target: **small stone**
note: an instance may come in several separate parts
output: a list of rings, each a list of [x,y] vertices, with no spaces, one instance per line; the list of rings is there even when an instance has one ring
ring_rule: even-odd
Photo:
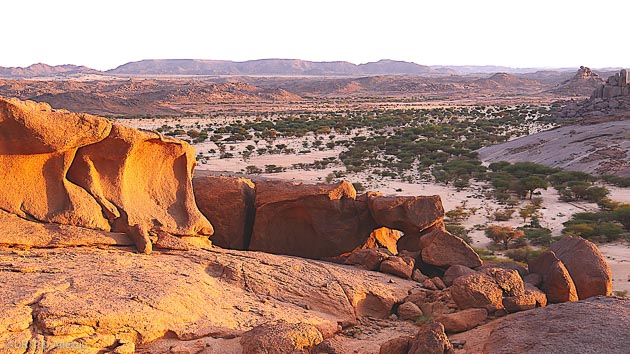
[[[432,290],[438,290],[437,286],[435,285],[431,279],[426,279],[422,284],[424,288]]]
[[[420,283],[424,282],[425,280],[429,278],[429,277],[425,275],[418,269],[414,269],[413,273],[412,274],[412,280],[413,280]]]
[[[410,257],[406,257],[392,256],[382,262],[380,266],[380,271],[386,273],[398,276],[407,279],[411,278],[415,263],[414,259]]]
[[[431,280],[433,283],[437,288],[437,289],[442,290],[446,288],[446,286],[442,280],[438,277],[433,277],[435,278],[431,278]]]
[[[422,311],[417,305],[412,302],[405,302],[398,307],[398,317],[402,320],[410,320],[414,319],[423,315]]]

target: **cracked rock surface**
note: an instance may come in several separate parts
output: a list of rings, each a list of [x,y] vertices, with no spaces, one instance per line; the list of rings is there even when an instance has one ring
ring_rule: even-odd
[[[47,352],[55,348],[67,350],[73,348],[85,353],[130,348],[140,351],[152,352],[181,347],[218,348],[223,352],[240,352],[239,337],[248,330],[270,321],[283,321],[313,325],[328,339],[343,328],[351,328],[366,318],[378,319],[388,317],[394,304],[402,300],[417,283],[374,272],[324,262],[253,252],[232,251],[217,249],[204,250],[156,252],[150,256],[135,253],[132,248],[101,246],[101,248],[71,247],[60,249],[0,250],[0,345],[0,353]]]

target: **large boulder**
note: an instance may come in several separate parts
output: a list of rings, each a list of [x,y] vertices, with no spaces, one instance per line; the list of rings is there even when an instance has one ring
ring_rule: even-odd
[[[352,252],[346,259],[344,263],[351,265],[356,265],[368,270],[379,270],[382,262],[391,256],[391,253],[387,249],[377,248],[369,248],[365,249],[359,249]]]
[[[385,226],[389,228],[403,231],[405,236],[412,235],[417,235],[443,218],[444,212],[440,197],[438,196],[395,196],[389,197],[379,196],[369,197],[369,207],[371,214],[378,225]]]
[[[516,270],[511,270],[500,268],[486,268],[481,272],[492,277],[502,290],[504,295],[508,297],[513,296],[519,296],[524,295],[524,284],[522,279],[519,274]]]
[[[322,184],[312,185],[280,180],[261,179],[256,181],[256,214],[249,249],[259,251],[319,259],[327,257],[333,257],[350,252],[355,249],[362,248],[376,227],[371,219],[366,201],[357,200],[355,190],[349,182],[343,182],[333,185]]]
[[[612,274],[610,268],[596,245],[589,241],[579,237],[565,237],[550,246],[549,250],[554,252],[556,256],[564,265],[569,273],[577,291],[578,298],[582,300],[593,296],[600,295],[608,296],[612,294]]]
[[[243,348],[243,353],[262,354],[277,354],[290,353],[311,348],[323,341],[323,337],[321,333],[315,326],[304,323],[289,323],[285,321],[271,322],[258,326],[243,334],[240,341]]]
[[[453,285],[450,288],[450,292],[453,299],[460,309],[477,308],[484,308],[490,313],[503,308],[502,301],[503,291],[491,276],[481,273],[477,273],[466,276],[459,277],[453,281]]]
[[[415,263],[414,259],[410,257],[406,257],[392,256],[383,261],[380,265],[380,271],[401,277],[406,279],[410,279],[413,271]]]
[[[442,279],[446,286],[451,286],[454,280],[462,276],[470,275],[476,273],[476,271],[469,268],[465,266],[459,265],[451,265],[446,271]]]
[[[255,212],[255,185],[251,179],[213,174],[206,171],[197,171],[193,179],[194,192],[196,200],[200,210],[211,222],[215,230],[212,240],[214,245],[225,248],[244,250],[248,249],[253,227]]]
[[[477,328],[474,334],[475,338],[467,337],[465,333],[457,335],[456,339],[469,339],[465,347],[467,352],[484,353],[620,353],[627,352],[628,330],[627,324],[630,323],[630,300],[618,298],[597,296],[584,301],[563,303],[514,314]],[[474,342],[482,343],[480,347],[470,347]]]
[[[193,148],[185,142],[154,133],[144,132],[112,123],[103,118],[54,110],[47,104],[0,99],[0,163],[3,167],[0,171],[0,208],[27,219],[77,226],[108,231],[127,232],[136,227],[145,231],[158,230],[177,235],[210,235],[213,231],[209,222],[198,210],[193,196],[191,178],[195,161]]]
[[[442,324],[435,322],[429,322],[429,323],[422,325],[412,340],[408,354],[441,354],[450,352],[453,348],[449,340],[444,331],[444,328]]]
[[[570,301],[577,301],[578,297],[576,289],[572,279],[568,271],[562,261],[558,259],[553,251],[548,250],[535,259],[528,262],[528,267],[530,272],[540,274],[542,278],[541,290],[547,295],[548,302],[555,303]]]
[[[435,320],[443,325],[446,333],[457,333],[469,330],[481,324],[486,319],[488,314],[485,309],[477,308],[472,308],[461,311],[447,314],[443,314],[435,318]]]
[[[432,265],[445,268],[455,265],[462,265],[471,268],[479,267],[482,263],[481,260],[474,250],[460,238],[451,234],[445,230],[443,222],[439,222],[438,224],[431,228],[431,230],[420,237],[419,242],[421,250],[421,257],[423,262]]]

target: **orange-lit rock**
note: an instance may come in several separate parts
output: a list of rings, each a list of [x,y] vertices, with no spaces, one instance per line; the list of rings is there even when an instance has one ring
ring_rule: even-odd
[[[193,195],[191,178],[195,162],[193,148],[184,142],[114,124],[103,118],[53,110],[47,104],[0,99],[0,166],[0,181],[0,208],[24,218],[40,221],[79,226],[108,231],[127,232],[137,225],[148,231],[157,230],[177,235],[212,234],[212,228],[209,222],[197,209]]]

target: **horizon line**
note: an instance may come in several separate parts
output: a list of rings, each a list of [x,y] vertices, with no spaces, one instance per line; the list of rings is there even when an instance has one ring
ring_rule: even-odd
[[[322,61],[302,59],[270,57],[265,58],[242,60],[220,59],[184,58],[148,58],[137,60],[132,60],[118,65],[112,68],[103,70],[94,68],[90,66],[82,64],[67,63],[61,64],[50,64],[43,62],[37,62],[24,66],[8,66],[0,65],[0,68],[9,69],[25,69],[37,65],[44,65],[53,67],[66,66],[70,65],[75,66],[82,66],[94,70],[102,72],[106,72],[128,64],[146,61],[207,61],[224,62],[243,63],[256,61],[275,60],[300,61],[315,63],[347,63],[358,66],[387,61],[405,63],[434,68],[480,67],[478,68],[491,67],[499,67],[511,69],[540,69],[544,70],[557,69],[574,69],[583,66],[593,69],[612,69],[625,68],[622,66],[615,66],[593,67],[584,65],[552,66],[515,66],[496,64],[420,64],[416,62],[403,60],[385,58],[374,61],[370,61],[358,64],[347,60],[320,60]]]

